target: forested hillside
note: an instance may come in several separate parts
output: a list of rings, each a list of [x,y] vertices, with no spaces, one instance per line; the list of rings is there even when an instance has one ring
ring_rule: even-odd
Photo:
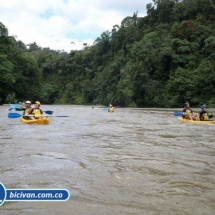
[[[120,26],[116,25],[112,29],[102,33],[92,46],[85,45],[83,50],[67,52],[39,47],[35,42],[27,45],[13,37],[8,35],[9,29],[0,21],[0,103],[16,102],[28,99],[33,101],[38,100],[47,104],[100,104],[107,105],[114,96],[113,105],[136,107],[181,107],[185,101],[190,101],[194,105],[205,103],[209,104],[215,104],[215,0],[185,0],[181,1],[165,0],[154,0],[152,4],[147,4],[147,16],[138,18],[138,12],[123,19]]]

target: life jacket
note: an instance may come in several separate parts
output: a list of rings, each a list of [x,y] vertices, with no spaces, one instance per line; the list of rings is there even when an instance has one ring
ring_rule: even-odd
[[[29,108],[25,108],[23,114],[24,115],[28,115],[31,110],[30,106]]]
[[[190,109],[186,109],[186,113],[185,111],[186,114],[191,114],[191,110]]]
[[[114,112],[114,108],[112,107],[110,108],[108,108],[108,112]]]
[[[203,113],[201,117],[201,120],[205,121],[203,120],[209,120],[209,116],[208,113]]]
[[[40,118],[42,115],[42,113],[40,109],[36,108],[37,109],[33,109],[32,114],[32,116],[33,114],[35,118]]]

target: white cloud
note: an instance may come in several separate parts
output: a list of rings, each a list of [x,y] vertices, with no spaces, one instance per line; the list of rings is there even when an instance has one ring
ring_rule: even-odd
[[[146,4],[151,2],[144,0],[134,0],[130,1],[120,0],[54,0],[39,0],[35,1],[27,0],[0,0],[0,20],[8,29],[10,35],[16,35],[18,40],[20,40],[26,44],[35,42],[42,47],[49,47],[52,49],[70,51],[73,49],[79,50],[83,48],[83,43],[93,44],[94,40],[101,35],[101,33],[107,30],[111,31],[112,27],[116,24],[120,25],[121,21],[127,16],[132,16],[134,12],[138,12],[138,16],[145,16],[146,12]],[[75,41],[75,44],[70,43]]]

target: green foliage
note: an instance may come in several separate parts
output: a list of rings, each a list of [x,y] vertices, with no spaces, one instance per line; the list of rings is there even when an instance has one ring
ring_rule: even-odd
[[[85,44],[82,51],[62,52],[39,47],[36,42],[26,45],[21,41],[16,41],[14,37],[9,37],[7,28],[0,22],[0,102],[18,101],[27,99],[36,100],[49,104],[101,104],[108,105],[112,98],[114,105],[137,107],[180,107],[186,101],[190,101],[194,106],[202,103],[215,104],[215,54],[215,2],[211,0],[184,0],[180,1],[170,0],[155,0],[147,5],[147,16],[138,18],[138,12],[124,18],[120,26],[114,25],[112,29],[104,32],[97,38],[92,46]]]
[[[41,93],[41,100],[46,104],[52,103],[51,104],[55,102],[57,95],[58,97],[59,90],[58,90],[56,85],[55,84],[47,83],[48,84],[44,84],[43,89]]]

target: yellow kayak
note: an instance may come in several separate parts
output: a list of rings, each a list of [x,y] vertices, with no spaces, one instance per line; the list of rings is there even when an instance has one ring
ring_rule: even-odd
[[[183,117],[178,117],[177,119],[181,122],[185,123],[200,124],[215,124],[215,120],[209,120],[205,121],[195,120],[184,119]]]
[[[19,118],[20,122],[30,124],[49,124],[49,119],[47,118],[43,118],[31,120],[29,119],[25,119],[22,117]]]

